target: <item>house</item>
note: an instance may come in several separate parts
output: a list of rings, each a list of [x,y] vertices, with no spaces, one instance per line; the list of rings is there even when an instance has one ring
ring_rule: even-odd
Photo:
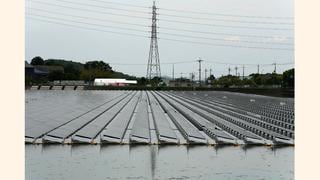
[[[34,78],[38,78],[46,76],[49,74],[47,71],[43,71],[30,64],[26,61],[25,62],[25,76],[27,77]]]

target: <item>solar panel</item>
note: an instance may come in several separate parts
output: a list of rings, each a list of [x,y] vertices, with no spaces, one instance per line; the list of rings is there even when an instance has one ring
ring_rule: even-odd
[[[37,138],[50,131],[57,127],[58,127],[84,114],[93,109],[98,107],[114,98],[124,93],[120,91],[115,91],[105,94],[84,91],[75,93],[76,92],[50,91],[27,91],[26,94],[26,126],[28,127],[25,132],[25,135],[30,137]]]
[[[241,139],[248,144],[267,144],[271,143],[280,144],[293,144],[294,134],[294,100],[286,98],[278,98],[229,92],[203,91],[184,92],[176,91],[101,91],[92,90],[88,91],[58,91],[62,86],[55,86],[49,91],[26,91],[25,138],[26,143],[41,142],[41,136],[44,143],[94,143],[98,135],[102,143],[176,143],[180,142],[185,143],[211,143],[210,138],[214,139],[219,143],[242,143]],[[50,86],[42,86],[45,90]]]
[[[196,113],[187,108],[188,107],[182,106],[186,103],[179,99],[169,95],[165,93],[160,93],[163,95],[167,95],[167,97],[164,97],[167,101],[171,103],[174,107],[178,109],[180,113],[181,113],[189,120],[198,125],[200,129],[205,131],[210,137],[221,137],[234,140],[234,138],[223,131],[214,124]]]
[[[119,102],[117,104],[113,104],[111,108],[99,116],[81,129],[75,133],[72,139],[77,141],[81,141],[82,140],[78,140],[77,137],[87,137],[90,141],[97,136],[102,129],[113,120],[113,119],[121,110],[124,106],[128,103],[135,93],[131,93]]]
[[[160,105],[151,93],[149,91],[148,95],[151,109],[152,114],[155,124],[156,131],[158,135],[158,139],[163,142],[171,142],[169,138],[176,140],[177,140],[177,137],[175,133],[171,127]]]
[[[88,123],[89,123],[106,111],[112,107],[117,103],[121,101],[127,95],[123,94],[119,96],[105,104],[104,104],[93,110],[73,120],[54,130],[48,133],[48,135],[54,136],[58,136],[59,135],[61,137],[66,138],[72,134],[76,131],[83,127]]]
[[[105,143],[110,143],[114,142],[121,143],[122,140],[124,136],[124,134],[130,121],[135,109],[138,102],[139,98],[141,94],[139,93],[137,93],[123,109],[119,113],[107,127],[102,131],[101,136],[101,141]]]
[[[200,133],[198,129],[194,126],[183,116],[168,103],[161,97],[158,95],[154,93],[153,93],[163,108],[165,109],[169,116],[173,121],[180,131],[184,135],[187,140],[191,142],[194,141],[194,138],[197,138],[198,141],[201,142],[206,139],[205,138],[201,133]]]
[[[149,121],[148,108],[147,97],[146,92],[142,92],[142,96],[140,100],[137,108],[137,112],[136,116],[132,129],[130,136],[130,140],[131,142],[142,143],[149,143],[150,141]]]

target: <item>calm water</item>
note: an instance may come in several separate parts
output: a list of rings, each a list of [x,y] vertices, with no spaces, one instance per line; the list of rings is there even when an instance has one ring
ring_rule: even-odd
[[[210,180],[214,179],[219,180],[235,180],[239,179],[262,180],[269,180],[294,179],[294,147],[285,147],[274,149],[267,147],[251,147],[247,148],[230,146],[220,147],[195,146],[191,147],[183,146],[142,146],[114,145],[110,146],[88,145],[75,146],[63,145],[26,145],[26,180],[92,180],[149,179],[167,179],[172,180],[183,179]]]

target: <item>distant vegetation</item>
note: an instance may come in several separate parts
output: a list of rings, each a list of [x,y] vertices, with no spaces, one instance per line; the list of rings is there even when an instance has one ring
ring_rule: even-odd
[[[278,87],[293,88],[294,86],[294,69],[291,69],[286,71],[282,74],[271,73],[263,74],[251,74],[247,77],[243,79],[238,76],[234,76],[230,75],[226,76],[223,76],[213,81],[211,81],[212,83],[210,84],[222,87],[233,87],[231,86],[242,87],[244,86],[249,87],[268,87],[266,86],[273,87],[271,86]]]
[[[163,82],[161,78],[156,77],[149,81],[144,77],[137,77],[115,71],[112,68],[109,64],[103,61],[88,61],[85,63],[75,62],[70,60],[56,59],[50,59],[44,60],[38,56],[32,59],[30,64],[36,67],[51,67],[47,75],[35,78],[32,78],[26,75],[26,85],[44,83],[55,80],[83,80],[87,82],[91,82],[96,78],[122,78],[130,80],[138,80],[138,86],[145,86],[149,84],[152,86],[169,86]],[[206,79],[206,83],[201,84],[206,85],[213,87],[219,87],[223,88],[234,87],[277,87],[294,88],[294,68],[286,71],[282,74],[271,73],[263,74],[252,74],[247,77],[243,79],[238,76],[228,75],[217,78],[212,75]],[[184,78],[175,79],[176,82],[189,82],[192,80]],[[59,70],[59,68],[64,70]]]
[[[78,80],[91,81],[97,78],[118,78],[133,79],[137,79],[137,77],[128,75],[120,72],[114,71],[109,64],[102,61],[89,61],[85,63],[75,62],[70,60],[56,59],[50,59],[44,60],[38,56],[32,59],[30,64],[36,67],[39,66],[50,66],[48,67],[58,66],[63,67],[63,71],[50,71],[46,77],[41,77],[41,82],[44,82],[56,80]],[[26,79],[29,79],[29,82],[25,82],[28,84],[34,82],[36,82],[40,79],[34,79],[33,81],[26,77]]]

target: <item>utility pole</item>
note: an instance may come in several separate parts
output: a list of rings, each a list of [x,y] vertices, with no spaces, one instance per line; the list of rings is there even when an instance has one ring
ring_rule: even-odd
[[[228,75],[230,75],[231,68],[229,66],[228,71]]]
[[[197,60],[199,64],[199,86],[201,86],[201,62],[204,61],[199,58],[199,60]]]
[[[157,16],[156,10],[155,1],[153,1],[152,12],[152,24],[151,29],[152,27],[151,36],[151,40],[149,54],[147,69],[147,79],[151,79],[154,77],[161,77],[160,64],[158,48],[157,37],[157,21],[156,14]]]
[[[257,66],[257,72],[259,75],[259,63]]]
[[[211,77],[212,73],[212,69],[210,67],[209,77]]]
[[[172,76],[173,82],[175,80],[174,77],[174,64],[172,64],[172,69],[173,67],[172,72]]]
[[[90,62],[88,63],[89,67],[89,85],[93,85],[91,81],[92,77],[91,79],[91,63]]]
[[[192,87],[194,88],[194,81],[195,75],[193,71],[191,74]]]
[[[276,63],[277,62],[273,63],[274,67],[274,73],[276,73]]]
[[[205,69],[205,84],[207,84],[207,69]]]
[[[235,70],[235,75],[238,76],[237,69],[238,71],[238,67],[236,65]]]
[[[242,81],[244,78],[244,70],[245,66],[243,64],[242,71],[243,69],[242,76]]]

